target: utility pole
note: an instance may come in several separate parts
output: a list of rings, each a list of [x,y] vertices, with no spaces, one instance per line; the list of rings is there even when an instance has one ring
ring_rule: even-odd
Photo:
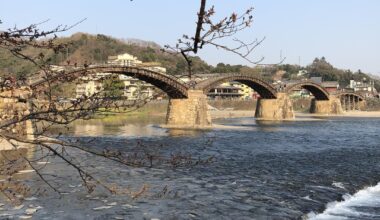
[[[298,59],[298,64],[300,68],[301,66],[301,56],[299,56]]]

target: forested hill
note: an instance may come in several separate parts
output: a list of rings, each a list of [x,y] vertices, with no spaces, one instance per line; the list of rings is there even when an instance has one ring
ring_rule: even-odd
[[[347,86],[350,82],[350,80],[354,80],[358,81],[369,82],[373,80],[375,84],[375,88],[380,92],[380,82],[379,78],[375,76],[368,73],[365,73],[360,70],[353,71],[349,70],[345,70],[334,67],[331,63],[330,64],[324,56],[320,58],[315,58],[313,62],[305,67],[301,67],[297,65],[291,65],[287,64],[283,65],[279,65],[276,69],[282,70],[286,72],[283,76],[283,78],[295,80],[298,80],[302,78],[318,77],[322,77],[323,81],[338,81],[341,86],[343,87]],[[303,70],[306,71],[306,75],[299,76],[299,72]]]
[[[167,74],[182,74],[187,72],[187,68],[185,60],[179,55],[174,55],[167,53],[161,51],[161,47],[155,43],[136,39],[126,40],[122,40],[99,34],[93,35],[82,33],[77,33],[69,37],[57,38],[57,42],[68,43],[68,48],[55,55],[53,52],[48,52],[45,56],[51,59],[51,64],[59,65],[64,64],[68,61],[72,64],[76,63],[79,65],[88,64],[105,63],[109,56],[125,53],[129,53],[135,56],[144,62],[158,62],[167,69]],[[198,57],[194,57],[193,62],[193,72],[198,73],[221,73],[236,72],[260,75],[268,80],[278,79],[279,72],[283,72],[281,76],[282,80],[298,80],[311,77],[320,76],[326,81],[338,81],[342,86],[346,86],[351,79],[360,80],[366,79],[367,81],[374,77],[359,70],[355,72],[348,70],[342,70],[335,67],[327,61],[324,57],[315,59],[312,63],[305,67],[287,64],[254,68],[241,65],[232,65],[220,63],[215,66],[209,65]],[[15,57],[8,52],[0,48],[0,77],[12,75],[21,78],[25,78],[30,74],[39,70],[29,62]],[[38,55],[41,51],[34,48],[27,48],[25,52],[30,55]],[[380,91],[380,81],[375,79],[376,88]],[[305,75],[299,76],[299,71],[307,71]]]
[[[108,57],[124,53],[129,53],[135,56],[144,62],[160,62],[162,66],[167,68],[168,73],[173,74],[183,73],[186,72],[186,63],[182,57],[162,52],[160,46],[152,42],[148,42],[134,39],[130,40],[121,40],[100,34],[96,35],[92,35],[83,33],[77,33],[69,37],[59,38],[57,42],[69,43],[67,50],[63,51],[59,54],[55,54],[51,52],[47,53],[47,57],[51,58],[51,64],[65,64],[69,60],[71,64],[76,63],[79,65],[85,63],[105,63]],[[29,75],[37,70],[31,63],[13,56],[8,52],[0,49],[0,75],[7,75],[11,74],[20,77]],[[212,67],[198,57],[195,57],[193,63],[194,72],[203,73],[211,72],[210,71]],[[39,49],[29,48],[25,51],[31,55],[36,55],[40,53]]]

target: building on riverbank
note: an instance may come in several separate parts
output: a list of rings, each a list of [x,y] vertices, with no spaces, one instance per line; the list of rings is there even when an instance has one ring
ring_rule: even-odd
[[[151,97],[153,97],[155,89],[153,85],[146,83],[143,81],[136,79],[135,78],[123,75],[120,75],[119,78],[124,84],[123,97],[125,97],[129,100],[134,100],[143,99]]]
[[[103,86],[101,81],[93,80],[90,80],[76,84],[76,98],[87,97],[100,93],[103,89]]]
[[[378,97],[378,92],[375,87],[375,84],[373,80],[367,81],[366,80],[366,79],[361,80],[363,81],[350,80],[350,84],[345,88],[346,91],[350,91],[359,93],[366,97]]]
[[[210,99],[236,99],[245,100],[258,99],[259,97],[258,93],[256,92],[250,87],[244,84],[234,81],[230,82],[223,83],[211,89],[210,90],[207,94]],[[224,74],[217,73],[213,73],[211,74],[197,74],[193,75],[193,79],[196,83],[197,82],[208,79],[214,77],[222,76]],[[190,81],[189,77],[185,74],[181,75],[176,75],[176,77],[186,83],[189,83]]]
[[[338,81],[323,81],[321,84],[321,86],[325,88],[329,93],[335,93],[339,90],[340,86]]]
[[[231,99],[248,100],[255,99],[259,98],[259,96],[253,89],[246,85],[235,81],[230,82],[224,83],[218,86],[211,89],[207,94],[209,98],[214,99]]]
[[[154,97],[153,96],[155,90],[153,85],[146,83],[135,78],[123,75],[119,75],[118,78],[124,84],[123,89],[123,97],[129,100],[136,100],[142,98]],[[76,99],[84,96],[90,96],[99,93],[100,95],[104,89],[104,85],[103,87],[104,80],[112,74],[108,73],[101,73],[97,76],[90,78],[82,79],[81,82],[76,85]]]
[[[233,86],[221,85],[222,86],[215,87],[210,90],[207,94],[207,96],[211,99],[239,99],[243,96],[242,95],[240,91],[241,89],[237,87]]]

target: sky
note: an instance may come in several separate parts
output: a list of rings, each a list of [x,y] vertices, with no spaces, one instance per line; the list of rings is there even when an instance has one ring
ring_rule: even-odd
[[[328,62],[341,69],[361,70],[365,72],[380,75],[380,1],[376,0],[214,0],[208,0],[208,7],[215,5],[215,20],[228,16],[233,12],[240,13],[253,6],[254,10],[254,22],[251,28],[239,33],[236,37],[247,42],[252,40],[265,38],[264,42],[251,54],[250,59],[254,60],[264,57],[264,63],[276,63],[280,61],[280,57],[287,57],[283,63],[309,65],[315,58],[324,56]],[[28,1],[14,0],[2,0],[0,8],[0,19],[4,22],[0,26],[0,30],[15,26],[22,27],[32,23],[36,23],[49,19],[41,28],[51,28],[60,24],[71,25],[85,18],[87,19],[83,22],[61,35],[67,36],[77,32],[84,32],[94,34],[103,34],[119,38],[135,38],[155,42],[163,46],[167,44],[175,45],[177,39],[184,34],[194,35],[197,16],[200,0],[106,0],[67,0],[63,1],[39,0]],[[220,62],[253,66],[238,56],[209,46],[197,54],[209,63],[215,65]],[[227,45],[234,46],[231,38],[223,42]]]

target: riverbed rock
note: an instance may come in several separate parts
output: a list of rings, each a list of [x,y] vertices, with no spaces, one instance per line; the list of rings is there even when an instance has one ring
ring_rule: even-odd
[[[100,210],[109,209],[113,207],[111,206],[102,206],[98,207],[92,209],[96,211]]]
[[[33,213],[37,212],[38,209],[36,208],[29,208],[25,210],[25,213],[28,215],[35,214]]]
[[[23,208],[25,206],[23,205],[18,205],[20,206],[16,206],[12,209],[16,210],[19,210]]]

